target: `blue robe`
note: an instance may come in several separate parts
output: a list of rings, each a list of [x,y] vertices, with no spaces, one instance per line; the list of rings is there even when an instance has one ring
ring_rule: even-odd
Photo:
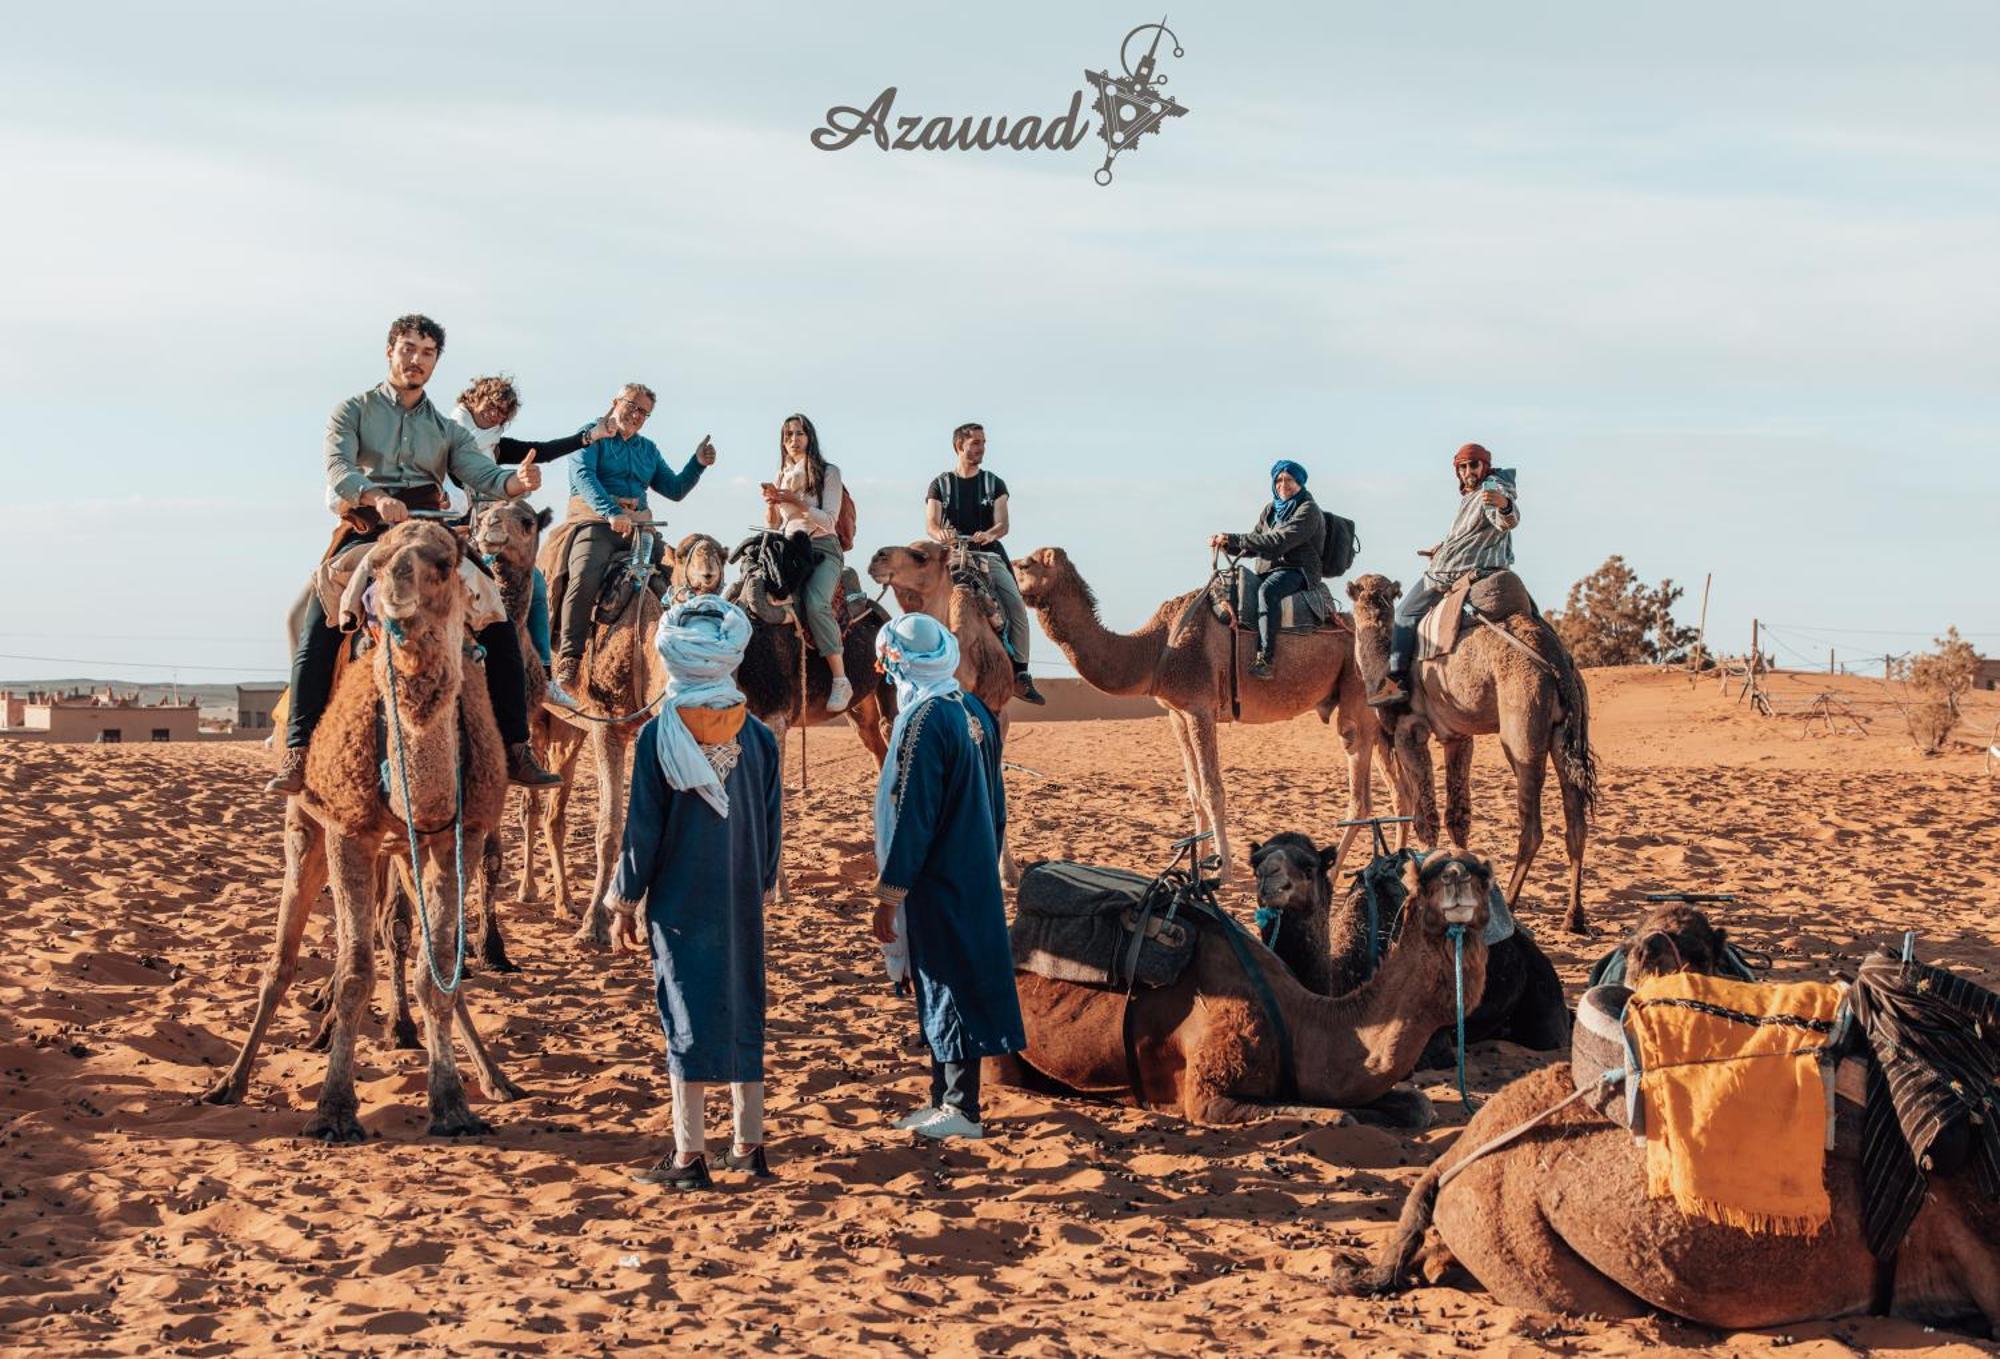
[[[637,742],[629,808],[613,891],[629,901],[644,897],[656,982],[656,999],[666,1039],[669,1071],[692,1083],[762,1081],[765,1010],[763,899],[777,877],[781,844],[781,763],[773,733],[748,715],[738,736],[740,760],[724,779],[731,815],[722,819],[699,794],[670,787],[655,755],[659,717],[648,723]]]
[[[910,716],[894,795],[898,816],[880,884],[905,890],[905,924],[919,1017],[927,1041],[938,1061],[961,1062],[1022,1050],[1026,1046],[998,866],[1006,815],[998,724],[975,696],[931,699]],[[978,722],[982,738],[976,745],[970,734],[972,721]]]

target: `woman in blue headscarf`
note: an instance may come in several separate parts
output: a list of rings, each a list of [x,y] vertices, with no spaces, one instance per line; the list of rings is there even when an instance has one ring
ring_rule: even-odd
[[[1259,679],[1271,679],[1280,605],[1285,598],[1322,585],[1322,550],[1326,528],[1322,513],[1306,488],[1308,471],[1296,461],[1281,459],[1272,466],[1272,499],[1261,508],[1255,529],[1247,534],[1215,534],[1209,544],[1234,556],[1255,555],[1259,582],[1255,591],[1245,596],[1247,623],[1257,630],[1260,645],[1248,672]]]
[[[878,785],[875,812],[878,899],[873,928],[895,971],[898,954],[906,959],[915,988],[918,1016],[933,1057],[930,1101],[898,1125],[933,1139],[983,1136],[979,1099],[980,1061],[1026,1047],[998,866],[1005,824],[1000,735],[996,719],[974,695],[963,692],[955,677],[960,652],[951,631],[928,615],[910,614],[884,627],[877,637],[878,660],[897,690],[899,708]]]
[[[748,618],[731,603],[706,595],[675,606],[662,619],[656,639],[669,676],[661,708],[638,738],[622,849],[606,903],[614,917],[614,938],[628,948],[649,947],[655,968],[655,998],[666,1039],[676,1151],[634,1178],[678,1190],[709,1188],[703,1113],[706,1084],[726,1081],[733,1095],[733,1139],[722,1164],[769,1178],[762,1128],[765,1001],[763,899],[776,881],[781,845],[781,764],[774,736],[748,712],[734,676],[752,630]]]

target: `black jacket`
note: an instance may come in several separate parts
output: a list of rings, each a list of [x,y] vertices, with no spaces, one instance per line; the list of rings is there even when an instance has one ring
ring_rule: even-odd
[[[1256,528],[1252,533],[1226,535],[1231,553],[1256,555],[1259,559],[1258,570],[1266,574],[1276,569],[1293,568],[1303,572],[1308,588],[1322,584],[1322,550],[1326,528],[1322,513],[1307,490],[1300,489],[1297,506],[1283,524],[1273,526],[1273,506],[1267,501],[1259,515]]]

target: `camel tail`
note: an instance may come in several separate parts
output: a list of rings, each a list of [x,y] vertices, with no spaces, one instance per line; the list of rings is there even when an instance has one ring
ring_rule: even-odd
[[[1345,1295],[1386,1295],[1400,1292],[1412,1283],[1412,1270],[1434,1215],[1445,1158],[1441,1158],[1424,1173],[1407,1197],[1394,1232],[1379,1250],[1371,1267],[1336,1272],[1332,1290]]]
[[[1594,817],[1598,791],[1598,769],[1589,738],[1588,693],[1578,668],[1552,627],[1542,620],[1542,627],[1546,640],[1552,644],[1544,653],[1555,667],[1557,687],[1564,714],[1556,732],[1552,753],[1562,780],[1578,791],[1586,818]]]

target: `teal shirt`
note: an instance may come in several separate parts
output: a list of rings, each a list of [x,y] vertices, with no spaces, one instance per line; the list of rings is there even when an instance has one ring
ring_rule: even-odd
[[[620,500],[642,500],[649,489],[672,501],[680,501],[693,489],[706,468],[693,456],[678,475],[670,470],[657,445],[641,434],[630,438],[607,437],[596,440],[577,455],[570,468],[570,492],[584,499],[596,513],[609,518],[621,512]]]

